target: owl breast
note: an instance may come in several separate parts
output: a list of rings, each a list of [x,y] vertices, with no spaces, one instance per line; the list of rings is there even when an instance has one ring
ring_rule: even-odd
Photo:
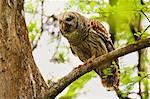
[[[89,35],[81,42],[77,45],[75,46],[71,44],[70,46],[73,51],[80,59],[80,60],[85,61],[87,60],[94,55],[97,57],[104,54],[108,53],[108,51],[105,45],[105,44],[101,38],[97,35],[95,31],[90,30],[89,33]]]

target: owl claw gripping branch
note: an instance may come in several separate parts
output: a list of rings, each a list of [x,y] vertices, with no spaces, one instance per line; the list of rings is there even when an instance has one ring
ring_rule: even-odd
[[[62,13],[59,19],[59,24],[60,30],[63,36],[67,39],[70,44],[70,46],[72,53],[78,56],[81,61],[86,61],[94,55],[97,57],[107,53],[115,49],[110,38],[109,34],[101,23],[95,20],[91,20],[87,18],[76,12],[71,12],[69,11],[67,12]],[[105,87],[109,90],[116,89],[118,89],[119,83],[119,66],[117,62],[117,59],[114,60],[117,65],[115,66],[113,66],[112,62],[109,62],[107,63],[102,66],[97,66],[99,67],[95,69],[95,71],[101,78],[102,83],[104,87]],[[103,72],[107,70],[107,69],[110,70],[111,73],[107,74],[107,72]]]

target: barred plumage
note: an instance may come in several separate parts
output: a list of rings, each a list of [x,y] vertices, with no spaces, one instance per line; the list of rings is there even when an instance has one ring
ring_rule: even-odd
[[[71,47],[72,52],[78,56],[80,60],[84,61],[82,62],[86,61],[94,55],[97,57],[101,55],[105,54],[113,50],[114,50],[114,48],[108,32],[106,30],[102,24],[97,21],[88,19],[85,17],[76,12],[66,12],[62,14],[59,19],[60,26],[60,30],[63,36],[67,38],[70,44],[70,49]],[[105,88],[106,86],[108,90],[111,90],[115,88],[118,88],[119,84],[119,68],[117,63],[117,59],[113,60],[115,61],[117,65],[116,66],[112,66],[112,62],[109,62],[103,65],[104,66],[99,66],[95,71],[101,78],[102,79],[102,83]],[[108,67],[111,71],[111,73],[110,75],[106,75],[104,72],[105,68],[106,70]]]

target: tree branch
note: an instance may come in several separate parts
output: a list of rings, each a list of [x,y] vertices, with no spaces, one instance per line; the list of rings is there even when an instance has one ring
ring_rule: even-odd
[[[112,61],[112,60],[117,58],[119,57],[135,51],[145,48],[150,46],[150,38],[145,38],[147,39],[140,40],[132,44],[128,45],[125,47],[118,49],[115,50],[109,53],[98,57],[92,60],[92,58],[89,62],[89,60],[82,65],[80,65],[72,70],[69,74],[59,80],[55,83],[53,82],[51,83],[49,88],[47,92],[45,93],[45,97],[48,98],[53,99],[69,85],[74,81],[86,73],[91,71],[99,66],[104,64],[108,62],[108,61]]]

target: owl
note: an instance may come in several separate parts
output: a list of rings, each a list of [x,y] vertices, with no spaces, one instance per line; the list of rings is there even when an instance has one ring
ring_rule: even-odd
[[[80,60],[84,62],[86,61],[93,56],[97,57],[105,54],[115,49],[113,45],[111,40],[110,35],[106,30],[103,25],[99,22],[98,21],[89,19],[80,14],[76,12],[67,11],[69,12],[67,12],[62,13],[59,17],[59,27],[62,35],[67,39],[70,44],[70,47],[73,54],[79,57]],[[119,84],[119,66],[117,60],[115,58],[113,62],[109,62],[103,65],[104,66],[99,65],[94,71],[100,76],[103,86],[107,88],[107,90],[112,90],[118,88]],[[115,66],[114,64],[115,61]]]

